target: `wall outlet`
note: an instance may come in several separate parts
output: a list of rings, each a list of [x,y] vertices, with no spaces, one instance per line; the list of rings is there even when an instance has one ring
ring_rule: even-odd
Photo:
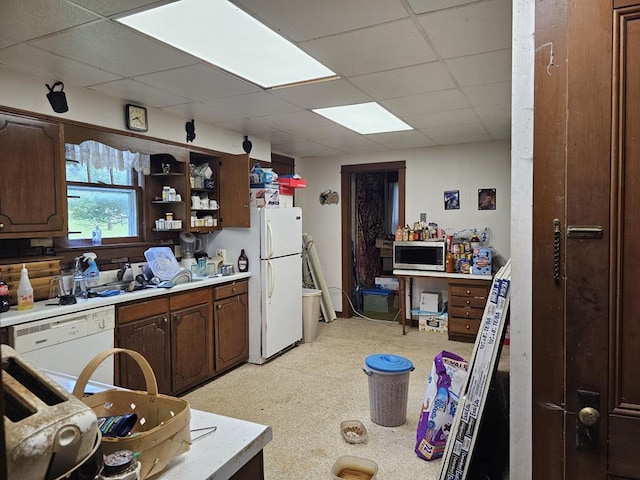
[[[226,262],[227,256],[227,254],[226,249],[219,248],[217,249],[216,250],[216,256],[218,256],[222,257],[223,261],[223,263]]]

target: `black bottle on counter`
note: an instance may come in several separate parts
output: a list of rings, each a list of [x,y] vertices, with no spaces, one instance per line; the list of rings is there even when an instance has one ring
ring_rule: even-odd
[[[0,278],[0,312],[6,312],[10,309],[8,285]]]
[[[238,259],[238,268],[239,272],[247,272],[248,270],[248,258],[243,248],[240,255]]]

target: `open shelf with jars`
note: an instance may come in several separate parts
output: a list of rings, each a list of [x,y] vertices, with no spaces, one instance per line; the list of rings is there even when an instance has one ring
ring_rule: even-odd
[[[213,156],[194,152],[190,152],[189,177],[189,185],[190,203],[187,208],[189,220],[189,225],[184,227],[191,231],[205,233],[220,229],[218,214],[219,210],[218,167],[218,159]]]
[[[188,194],[186,186],[186,164],[167,154],[151,155],[151,172],[146,181],[145,191],[149,205],[147,220],[147,229],[156,234],[179,232],[185,227],[186,209],[186,203],[185,199]]]

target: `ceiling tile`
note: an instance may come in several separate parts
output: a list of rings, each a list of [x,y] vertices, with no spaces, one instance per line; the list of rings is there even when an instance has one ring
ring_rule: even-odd
[[[354,77],[349,79],[353,84],[376,100],[380,100],[442,90],[450,89],[456,87],[445,68],[438,62],[434,62],[400,69],[392,71]]]
[[[347,154],[364,154],[377,152],[389,150],[389,147],[376,143],[372,143],[365,145],[356,145],[349,147],[342,148],[341,151]]]
[[[470,123],[460,125],[448,126],[434,126],[422,129],[422,131],[431,138],[438,142],[445,139],[452,138],[459,138],[465,136],[472,136],[476,137],[481,136],[488,136],[487,130],[484,124],[480,122]]]
[[[511,133],[511,120],[497,120],[495,121],[487,121],[483,122],[489,132],[491,136],[495,140],[501,140],[510,139]]]
[[[70,0],[74,3],[82,6],[90,10],[98,13],[104,16],[109,16],[125,12],[141,11],[150,9],[165,4],[172,3],[179,0],[111,0],[107,1],[101,0]]]
[[[104,20],[63,32],[34,42],[34,45],[51,52],[95,66],[123,76],[128,77],[175,68],[197,63],[193,58],[174,49],[147,38],[123,26]]]
[[[99,19],[98,16],[74,5],[63,1],[33,0],[22,0],[18,2],[2,0],[0,7],[0,15],[2,27],[2,35],[14,43],[22,42],[31,39],[36,38]]]
[[[408,115],[404,117],[404,120],[416,129],[425,129],[425,128],[442,126],[446,127],[451,126],[455,126],[467,123],[476,123],[480,120],[472,109],[462,109],[436,113],[431,113],[415,115]]]
[[[298,111],[300,108],[284,101],[272,95],[263,93],[252,93],[244,95],[238,95],[230,97],[206,99],[203,103],[213,106],[236,117],[255,117],[275,115],[285,113]]]
[[[436,57],[422,35],[411,20],[401,20],[390,23],[301,43],[301,47],[308,53],[338,74],[345,76],[366,74],[376,72],[433,61]]]
[[[450,110],[455,110],[464,108],[468,106],[467,102],[462,94],[457,89],[451,89],[434,92],[414,95],[386,100],[380,102],[383,106],[396,115],[407,115],[425,113],[432,113]]]
[[[298,42],[358,29],[407,17],[407,13],[399,0],[378,0],[326,0],[315,2],[295,0],[270,0],[266,2],[262,0],[232,0],[230,1],[272,27],[276,31],[293,41]]]
[[[476,2],[478,0],[408,0],[409,5],[414,13],[418,14],[440,10]]]
[[[298,138],[302,138],[310,140],[319,141],[330,138],[337,138],[355,136],[361,136],[353,131],[336,123],[330,122],[331,124],[323,127],[303,128],[296,128],[287,130],[288,133],[293,135]]]
[[[481,106],[475,108],[478,115],[482,121],[509,121],[511,117],[511,104],[504,104],[502,105]]]
[[[91,86],[90,89],[101,92],[110,96],[152,107],[159,108],[188,102],[188,99],[183,98],[162,90],[142,84],[133,80],[129,80],[125,79]]]
[[[302,108],[311,109],[368,102],[373,99],[364,93],[345,80],[340,79],[305,85],[290,87],[272,90],[271,93],[275,96],[294,104]]]
[[[439,145],[452,145],[473,143],[486,142],[492,140],[490,136],[486,134],[481,134],[483,135],[470,136],[452,137],[440,140],[436,143]]]
[[[473,106],[479,106],[503,104],[508,104],[511,100],[511,82],[499,82],[501,83],[488,84],[466,87],[462,89]]]
[[[23,71],[55,81],[59,80],[71,85],[78,85],[83,86],[115,80],[121,78],[115,74],[58,56],[25,44],[21,44],[0,50],[0,64],[12,69]]]
[[[264,117],[253,120],[264,122],[279,130],[286,131],[294,130],[298,128],[320,128],[335,125],[334,123],[322,116],[306,110],[301,110],[295,112]]]
[[[202,64],[197,64],[166,71],[137,76],[135,80],[176,94],[195,101],[259,92],[261,89],[245,81],[232,76],[214,67]]]
[[[459,84],[464,87],[478,85],[511,81],[511,49],[507,49],[500,51],[447,60],[446,63]]]
[[[435,48],[444,59],[510,48],[511,44],[511,0],[492,0],[484,2],[480,2],[460,8],[444,10],[434,13],[420,16],[419,21],[424,27],[433,43]]]
[[[316,140],[316,142],[322,145],[343,150],[356,147],[363,146],[369,146],[375,143],[371,140],[365,136],[361,135],[354,135],[352,136],[347,136],[339,137],[327,138],[320,140]]]
[[[411,131],[393,132],[369,135],[376,142],[387,147],[394,148],[414,148],[432,146],[436,144],[417,129]]]
[[[286,152],[288,153],[313,156],[322,156],[337,155],[345,153],[337,149],[309,141],[286,144]],[[280,145],[272,144],[272,148],[277,150]]]

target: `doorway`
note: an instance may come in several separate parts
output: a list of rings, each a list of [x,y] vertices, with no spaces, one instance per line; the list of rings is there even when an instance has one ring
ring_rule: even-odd
[[[341,312],[343,317],[349,318],[360,305],[361,291],[366,286],[373,286],[373,281],[383,266],[376,245],[376,239],[385,237],[388,233],[392,233],[393,223],[405,225],[405,178],[406,166],[404,161],[368,164],[343,165],[341,171],[342,221],[342,280],[343,290],[348,293],[350,302],[343,298]]]

